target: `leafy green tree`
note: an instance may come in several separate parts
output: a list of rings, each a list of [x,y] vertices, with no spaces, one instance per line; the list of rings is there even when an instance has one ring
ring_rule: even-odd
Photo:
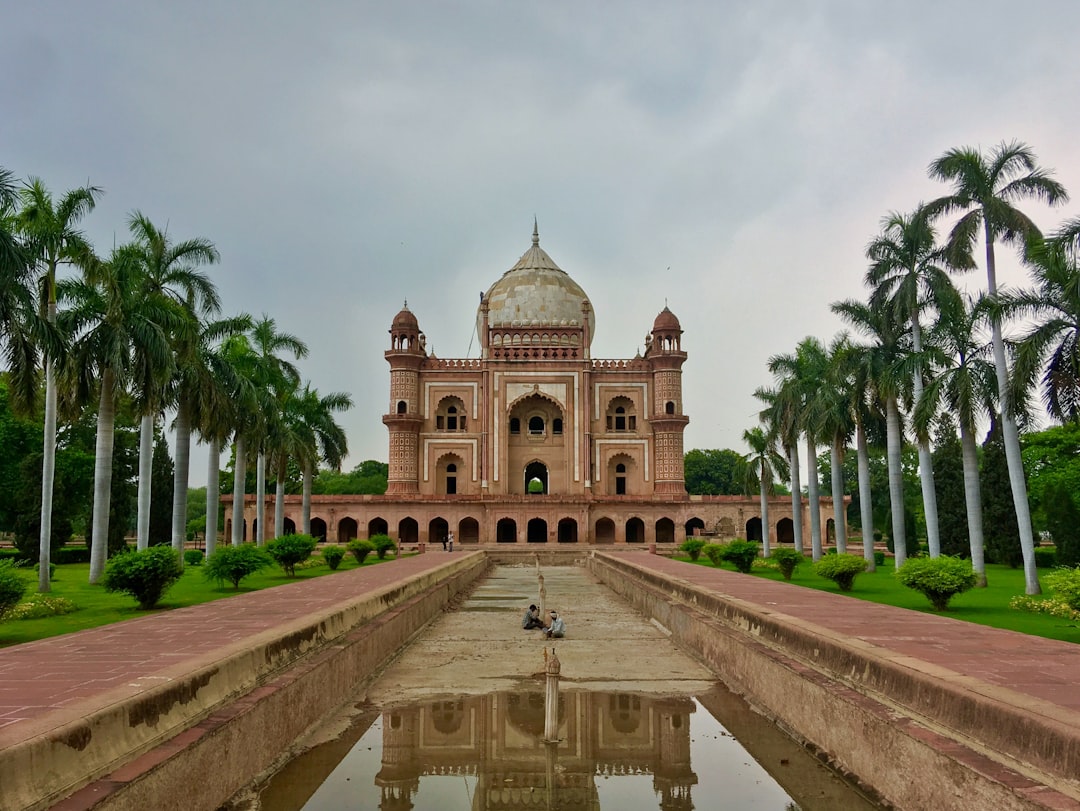
[[[951,149],[930,164],[930,177],[953,185],[952,193],[927,204],[927,214],[931,219],[952,214],[961,214],[950,234],[947,249],[951,256],[970,255],[981,233],[984,242],[989,296],[993,301],[998,299],[995,246],[998,241],[1021,245],[1040,233],[1033,221],[1013,204],[1018,201],[1033,198],[1054,206],[1069,199],[1065,187],[1051,178],[1049,172],[1037,166],[1033,151],[1024,143],[1000,143],[986,154],[969,147]],[[1025,573],[1026,593],[1031,596],[1041,593],[1034,554],[1034,541],[1019,441],[1000,316],[991,313],[992,342],[998,388],[1003,440]]]
[[[705,450],[695,449],[686,453],[684,457],[684,470],[686,487],[689,493],[695,495],[742,495],[745,477],[743,457],[735,451],[728,449],[709,449]]]
[[[962,446],[954,423],[949,415],[945,414],[940,418],[935,438],[935,447],[933,452],[934,482],[939,510],[939,523],[941,534],[941,555],[956,557],[969,557],[971,553],[968,537]]]
[[[169,544],[172,530],[173,489],[174,483],[174,466],[164,434],[159,430],[156,434],[151,469],[151,490],[154,496],[149,505],[149,522],[147,528],[147,541],[151,545]],[[143,460],[140,450],[140,467]]]
[[[107,591],[127,593],[138,601],[140,609],[147,610],[154,608],[167,590],[179,580],[183,573],[179,555],[169,546],[158,546],[148,549],[128,552],[118,555],[109,562],[102,582]]]
[[[1042,431],[1025,433],[1022,439],[1022,453],[1029,492],[1033,507],[1033,518],[1037,526],[1047,528],[1046,509],[1049,502],[1047,493],[1051,488],[1059,485],[1071,493],[1080,493],[1080,424],[1070,422],[1059,426],[1054,426]]]
[[[1047,528],[1056,546],[1057,565],[1069,567],[1080,567],[1080,511],[1077,507],[1073,492],[1061,483],[1051,483],[1044,492],[1044,507]]]
[[[374,460],[365,460],[348,473],[344,474],[327,469],[322,469],[315,475],[312,486],[312,492],[316,494],[364,494],[381,495],[386,493],[388,478],[388,464]]]
[[[5,614],[17,605],[23,597],[28,587],[27,579],[23,576],[13,560],[8,559],[0,560],[0,620],[2,620]]]
[[[1015,568],[1023,564],[1023,559],[1020,536],[1015,509],[1010,497],[1010,480],[1000,420],[995,418],[983,447],[980,483],[982,494],[984,531],[986,539],[986,555],[989,562],[1005,564]]]

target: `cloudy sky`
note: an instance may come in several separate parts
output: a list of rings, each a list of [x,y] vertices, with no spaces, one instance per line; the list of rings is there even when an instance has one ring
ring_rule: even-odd
[[[666,301],[685,328],[686,448],[742,448],[741,433],[756,423],[755,387],[770,382],[766,361],[811,334],[827,341],[843,326],[829,311],[831,301],[863,295],[864,248],[889,210],[905,211],[947,191],[926,177],[928,163],[950,147],[1024,140],[1065,185],[1080,196],[1080,67],[1075,45],[1080,3],[1034,0],[1022,7],[996,0],[677,2],[184,2],[9,2],[0,23],[0,164],[21,177],[38,176],[57,193],[89,181],[107,192],[84,228],[101,252],[125,239],[127,215],[138,208],[177,240],[200,235],[216,242],[223,259],[213,270],[227,313],[267,314],[311,347],[300,369],[318,390],[351,392],[357,406],[341,418],[350,442],[349,468],[365,458],[387,459],[387,328],[405,298],[439,357],[475,357],[474,312],[483,292],[528,249],[535,215],[544,248],[589,294],[597,315],[593,357],[632,358]],[[1045,229],[1079,213],[1079,204],[1052,210],[1031,203],[1027,210]],[[1010,258],[1001,269],[1001,282],[1021,285],[1026,276]],[[205,482],[204,456],[193,459],[192,484]]]

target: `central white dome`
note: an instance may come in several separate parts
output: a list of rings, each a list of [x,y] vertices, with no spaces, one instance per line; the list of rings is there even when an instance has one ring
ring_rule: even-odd
[[[532,245],[511,269],[492,285],[485,296],[489,308],[488,319],[490,327],[559,326],[581,326],[583,317],[582,305],[588,298],[582,288],[539,247],[538,232],[534,226]],[[590,308],[587,316],[590,342],[594,331],[594,320],[590,301]]]

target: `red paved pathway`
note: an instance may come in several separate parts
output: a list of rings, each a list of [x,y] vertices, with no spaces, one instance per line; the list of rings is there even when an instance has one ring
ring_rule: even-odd
[[[30,720],[47,721],[47,714],[136,681],[146,688],[156,686],[153,675],[292,620],[425,572],[449,561],[449,555],[431,553],[404,558],[278,587],[16,646],[0,649],[0,750],[22,738],[20,727]]]
[[[772,612],[789,615],[890,651],[1080,712],[1080,644],[1044,639],[936,615],[872,603],[855,598],[697,565],[691,565],[654,554],[633,557],[633,563],[763,607]]]

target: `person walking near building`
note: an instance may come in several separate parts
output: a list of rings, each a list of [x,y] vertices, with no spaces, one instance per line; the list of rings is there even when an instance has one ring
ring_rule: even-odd
[[[448,551],[451,552],[453,551],[454,539],[454,534],[452,530],[447,534]]]

